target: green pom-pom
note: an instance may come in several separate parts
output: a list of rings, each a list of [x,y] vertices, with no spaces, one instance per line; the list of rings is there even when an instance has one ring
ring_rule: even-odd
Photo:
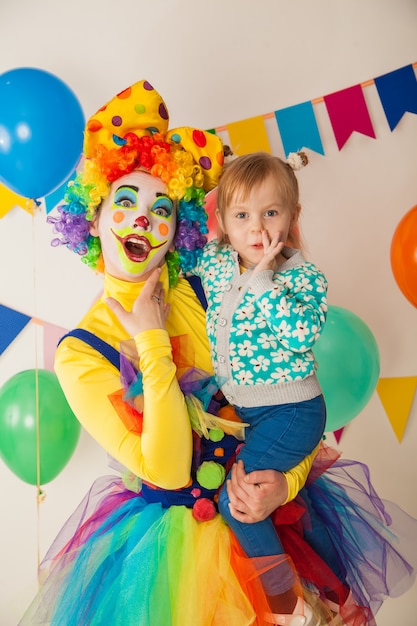
[[[219,428],[214,428],[209,430],[209,439],[214,442],[218,442],[222,440],[224,437],[224,432]]]
[[[213,461],[204,461],[197,471],[197,480],[201,486],[207,489],[217,489],[224,481],[226,472],[223,466]]]

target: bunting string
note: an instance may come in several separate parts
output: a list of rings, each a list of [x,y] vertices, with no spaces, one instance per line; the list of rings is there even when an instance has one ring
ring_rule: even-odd
[[[397,76],[405,80],[405,88],[410,90],[410,105],[414,108],[412,102],[416,95],[412,86],[415,79],[415,74],[413,75],[407,68],[411,68],[414,74],[414,68],[417,68],[417,61],[400,69],[385,75],[379,78],[390,77],[394,78]],[[361,89],[363,89],[370,86],[377,85],[379,79],[370,79],[358,84]],[[320,96],[308,101],[314,106],[325,102],[326,96]],[[213,128],[213,131],[217,133],[226,132],[228,128],[228,125],[224,125]],[[265,120],[273,119],[275,116],[275,112],[269,112],[261,115],[262,119]],[[417,113],[416,109],[411,111],[407,109],[402,112],[410,112]],[[406,75],[404,78],[404,71]],[[409,85],[407,86],[408,81],[409,81]],[[396,97],[394,93],[394,97]]]
[[[285,157],[304,148],[325,156],[320,130],[314,110],[316,105],[324,103],[339,151],[344,147],[354,131],[375,139],[376,135],[363,91],[370,86],[375,86],[391,132],[396,128],[406,112],[417,114],[417,82],[415,70],[417,62],[405,66],[380,76],[351,86],[341,90],[281,109],[242,120],[231,122],[208,130],[215,134],[227,133],[231,149],[238,155],[260,150],[271,152],[267,129],[265,123],[270,124],[274,119],[278,133],[282,141]],[[17,205],[29,212],[33,212],[34,208],[27,199],[15,194],[0,183],[0,218]],[[62,201],[67,182],[75,177],[75,171],[57,190],[40,200],[48,213]]]

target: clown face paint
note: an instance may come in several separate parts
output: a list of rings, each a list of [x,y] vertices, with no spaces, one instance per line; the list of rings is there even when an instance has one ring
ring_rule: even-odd
[[[159,179],[143,171],[136,171],[120,178],[112,184],[109,195],[103,203],[98,216],[92,224],[91,234],[100,238],[106,271],[114,277],[132,282],[145,279],[156,267],[161,265],[173,241],[176,227],[176,212],[174,203],[166,194],[165,184]]]

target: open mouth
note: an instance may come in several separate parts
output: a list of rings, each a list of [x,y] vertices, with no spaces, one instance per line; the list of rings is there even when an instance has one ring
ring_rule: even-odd
[[[138,263],[145,261],[149,255],[151,251],[159,248],[165,245],[166,241],[163,242],[155,246],[152,246],[146,237],[141,236],[134,234],[128,235],[122,238],[113,231],[112,231],[114,235],[123,247],[125,254],[130,261]]]

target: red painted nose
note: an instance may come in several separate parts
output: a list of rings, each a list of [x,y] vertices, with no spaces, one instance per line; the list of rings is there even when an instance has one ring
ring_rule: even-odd
[[[146,216],[140,216],[135,220],[134,225],[136,227],[138,227],[144,230],[146,230],[148,229],[150,225],[149,221]]]

